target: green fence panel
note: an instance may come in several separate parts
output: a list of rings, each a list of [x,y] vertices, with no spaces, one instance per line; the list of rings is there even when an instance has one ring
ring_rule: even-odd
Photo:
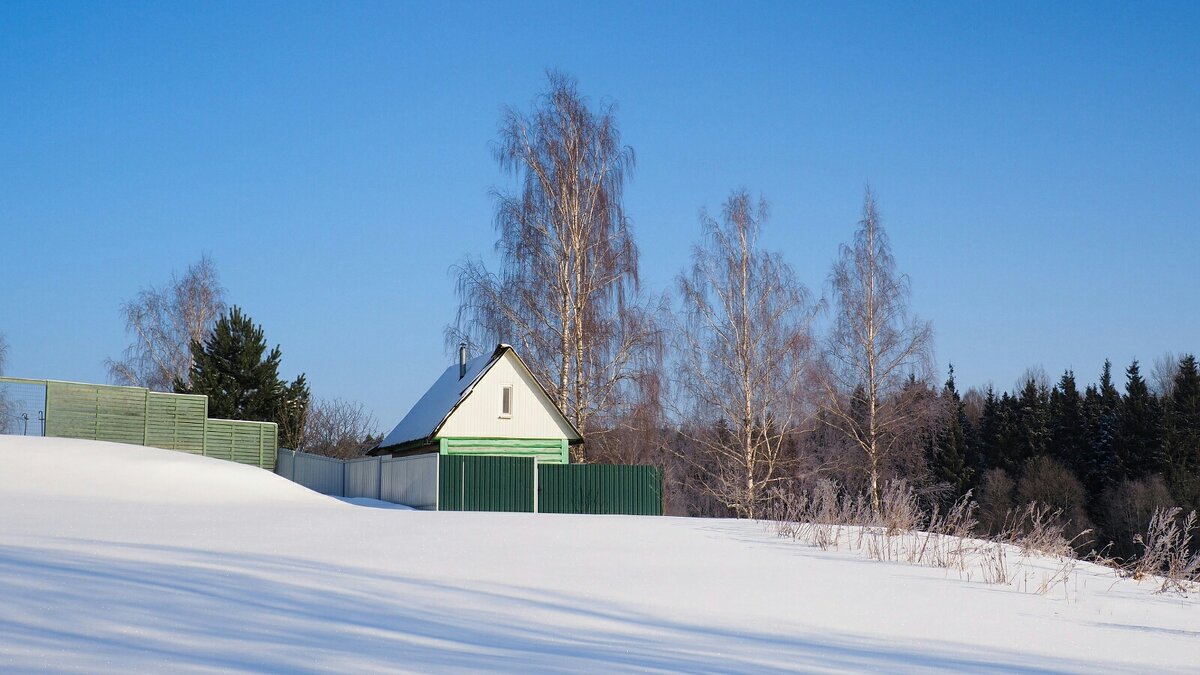
[[[277,457],[278,439],[278,427],[276,423],[260,423],[260,458],[258,466],[267,470],[274,471]]]
[[[662,515],[662,473],[659,467],[640,465],[558,464],[538,464],[538,511],[544,513]]]
[[[469,456],[442,455],[439,459],[439,510],[458,511],[485,511],[534,512],[536,461],[531,457]]]
[[[156,447],[183,451],[194,454],[203,454],[207,413],[207,397],[202,395],[193,395],[150,392],[147,398],[146,445]]]
[[[145,445],[146,424],[147,390],[140,388],[81,384],[49,381],[47,385],[46,418],[46,436],[64,437]]]
[[[204,455],[232,461],[234,440],[233,421],[208,419],[206,423],[204,450]]]
[[[208,419],[206,423],[204,446],[204,454],[208,456],[251,465],[273,470],[274,466],[277,442],[277,428],[276,423],[233,420],[222,420]]]
[[[0,378],[6,384],[45,386],[44,417],[44,435],[49,436],[136,444],[206,455],[274,470],[279,430],[274,422],[207,420],[207,396],[153,392],[143,388],[54,381]]]

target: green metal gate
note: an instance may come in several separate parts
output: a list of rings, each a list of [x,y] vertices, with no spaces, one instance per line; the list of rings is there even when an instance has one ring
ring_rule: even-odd
[[[662,515],[662,473],[660,467],[643,465],[553,464],[539,464],[538,469],[538,511],[544,513]]]
[[[438,509],[450,511],[490,511],[535,512],[535,460],[531,457],[469,456],[442,455],[439,459],[439,496]]]

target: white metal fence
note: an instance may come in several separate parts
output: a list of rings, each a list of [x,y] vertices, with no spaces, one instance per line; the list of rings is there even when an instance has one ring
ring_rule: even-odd
[[[437,509],[438,505],[439,481],[439,454],[427,454],[417,456],[398,458],[385,458],[380,464],[380,500],[403,504],[419,508]]]
[[[439,455],[435,453],[408,457],[369,457],[351,460],[344,460],[279,448],[276,463],[276,473],[315,491],[334,496],[371,498],[422,509],[437,509]]]

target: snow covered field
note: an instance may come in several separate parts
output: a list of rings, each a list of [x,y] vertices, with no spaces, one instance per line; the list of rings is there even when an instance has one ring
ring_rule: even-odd
[[[1152,584],[1121,580],[1102,568],[1080,564],[1075,580],[1048,596],[958,579],[958,572],[870,561],[856,553],[821,550],[777,538],[759,523],[646,517],[423,512],[355,504],[321,496],[259,469],[164,450],[94,442],[0,436],[0,671],[144,672],[149,671],[589,671],[790,672],[794,671],[1195,672],[1200,666],[1200,600],[1151,594]]]

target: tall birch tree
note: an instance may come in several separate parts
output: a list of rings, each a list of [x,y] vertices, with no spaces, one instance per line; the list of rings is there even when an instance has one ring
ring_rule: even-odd
[[[8,427],[10,411],[9,411],[10,405],[7,394],[7,387],[0,386],[0,433],[5,433]],[[0,332],[0,376],[4,376],[7,361],[8,351],[8,344],[4,333]]]
[[[141,386],[157,391],[172,391],[177,378],[187,384],[192,360],[191,344],[203,341],[210,335],[217,320],[225,311],[224,292],[220,284],[215,264],[208,255],[203,255],[197,262],[189,266],[182,277],[173,275],[169,283],[161,287],[150,287],[141,291],[136,298],[123,304],[120,309],[127,331],[134,338],[119,360],[109,359],[105,362],[111,382],[123,385]]]
[[[479,346],[500,340],[514,344],[566,415],[585,436],[620,404],[629,387],[637,384],[643,363],[658,337],[649,311],[634,301],[638,288],[638,254],[622,203],[624,184],[634,165],[633,149],[622,145],[612,103],[591,107],[572,77],[550,71],[547,89],[528,113],[511,108],[505,110],[494,154],[501,168],[518,181],[516,191],[495,191],[500,271],[492,274],[480,261],[468,261],[456,269],[460,306],[455,325],[446,332],[450,344],[464,339]]]
[[[908,314],[909,278],[897,271],[887,234],[882,226],[873,193],[868,187],[864,194],[863,215],[851,245],[843,245],[831,274],[833,325],[826,344],[823,388],[825,395],[825,419],[846,435],[852,446],[861,451],[865,475],[873,506],[878,510],[882,475],[889,459],[923,423],[924,412],[921,402],[905,394],[905,383],[913,377],[925,379],[931,368],[932,325]]]
[[[812,344],[810,326],[813,315],[810,294],[797,280],[791,267],[776,253],[761,250],[759,233],[768,213],[765,202],[754,203],[746,191],[738,191],[727,200],[719,221],[705,213],[701,214],[702,243],[694,248],[692,268],[676,280],[683,307],[676,335],[680,366],[677,370],[677,389],[687,409],[681,429],[687,441],[683,457],[704,476],[704,491],[742,517],[757,517],[771,488],[789,477],[790,442],[810,417],[805,395],[805,377]]]

